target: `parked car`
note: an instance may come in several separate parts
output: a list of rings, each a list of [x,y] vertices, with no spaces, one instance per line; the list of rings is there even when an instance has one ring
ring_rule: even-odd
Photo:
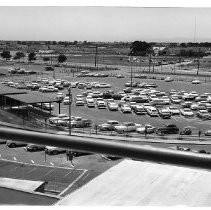
[[[45,152],[47,153],[45,154],[52,155],[56,155],[62,153],[66,153],[66,149],[62,148],[54,147],[50,146],[46,146]]]
[[[12,148],[19,147],[23,147],[27,146],[27,143],[19,141],[17,141],[7,140],[6,145],[7,147]]]
[[[168,109],[164,108],[166,109],[161,109],[158,111],[161,118],[166,119],[170,119],[171,117],[171,113]]]
[[[137,127],[139,127],[142,125],[131,122],[126,122],[121,125],[118,125],[114,127],[115,131],[119,133],[130,132],[136,131]]]
[[[136,105],[133,110],[134,110],[134,113],[138,115],[145,115],[147,113],[143,106],[139,105]]]
[[[85,104],[85,102],[83,98],[78,98],[75,103],[76,106],[84,106]]]
[[[109,104],[108,102],[108,109],[111,111],[118,111],[118,104],[114,102],[110,102]]]
[[[57,93],[56,98],[57,100],[62,101],[64,98],[65,97],[63,93],[62,92],[58,92],[60,93]]]
[[[199,110],[196,114],[196,116],[202,119],[203,120],[211,120],[211,114],[208,114],[210,113],[206,110]]]
[[[36,144],[29,144],[25,147],[26,151],[33,152],[37,151],[41,151],[45,150],[45,146]]]
[[[149,116],[153,117],[157,117],[159,115],[157,109],[156,108],[152,106],[148,106],[146,109],[147,112]]]
[[[211,136],[211,129],[210,129],[206,131],[205,132],[205,136]]]
[[[100,109],[106,109],[106,105],[105,101],[101,100],[100,100],[96,102],[97,108]]]
[[[170,111],[171,115],[180,115],[180,110],[175,106],[169,106],[168,109]]]
[[[190,127],[185,127],[185,129],[184,127],[182,131],[180,131],[180,135],[191,135],[192,133],[192,131]]]
[[[157,129],[156,130],[156,134],[162,134],[160,135],[167,134],[178,134],[179,133],[179,129],[176,125],[172,124],[168,124],[170,125],[165,125]]]
[[[149,124],[147,124],[143,126],[137,128],[136,131],[137,132],[141,134],[145,134],[145,131],[147,135],[148,134],[154,133],[156,128],[153,126]]]
[[[165,82],[170,82],[174,81],[174,79],[170,77],[166,77],[165,80]]]
[[[132,111],[130,106],[126,104],[123,104],[121,107],[122,114],[123,113],[131,113]]]
[[[192,84],[201,84],[201,81],[199,80],[194,80],[193,79]]]
[[[119,122],[114,120],[110,120],[105,123],[98,125],[99,130],[104,131],[113,131],[115,126],[119,125]]]
[[[180,110],[182,116],[183,115],[185,117],[193,117],[194,115],[194,113],[190,110],[192,109],[186,108]]]
[[[94,108],[95,106],[95,104],[94,99],[90,98],[92,99],[89,99],[86,101],[88,109],[89,108]]]
[[[43,103],[43,106],[42,106],[44,110],[46,110],[50,111],[54,109],[54,105],[49,103]]]
[[[90,127],[92,125],[92,121],[88,119],[80,118],[77,119],[76,117],[75,119],[71,121],[71,127],[76,128],[81,128]]]

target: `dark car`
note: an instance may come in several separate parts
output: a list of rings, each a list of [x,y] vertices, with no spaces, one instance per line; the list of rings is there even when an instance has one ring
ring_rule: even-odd
[[[179,129],[176,125],[172,124],[168,124],[170,125],[164,125],[164,126],[159,128],[156,130],[156,134],[162,134],[160,135],[167,134],[178,134],[179,133]]]
[[[33,152],[37,151],[41,151],[45,150],[45,146],[41,145],[31,144],[29,144],[25,147],[26,151]]]
[[[132,87],[128,87],[122,90],[126,93],[131,93],[133,89]]]
[[[54,68],[50,66],[46,66],[45,69],[47,71],[54,71]]]
[[[119,94],[112,94],[112,98],[115,100],[121,100],[121,99],[123,96]]]
[[[18,147],[22,147],[27,146],[27,143],[19,141],[15,141],[9,140],[6,142],[7,147],[12,148]]]

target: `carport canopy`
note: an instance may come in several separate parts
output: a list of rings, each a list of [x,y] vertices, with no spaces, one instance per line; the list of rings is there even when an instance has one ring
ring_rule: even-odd
[[[24,104],[30,104],[43,103],[47,103],[58,102],[58,100],[54,98],[49,97],[43,94],[33,93],[25,93],[27,94],[22,94],[8,95],[4,95],[8,98],[12,100],[14,100]]]
[[[18,89],[12,88],[2,85],[0,85],[0,96],[8,95],[17,94],[23,94],[28,92],[25,90]]]

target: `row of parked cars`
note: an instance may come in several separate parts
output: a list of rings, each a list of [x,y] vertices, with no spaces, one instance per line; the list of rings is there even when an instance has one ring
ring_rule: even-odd
[[[68,153],[67,149],[52,146],[48,146],[42,145],[29,143],[29,144],[20,141],[6,140],[1,139],[0,142],[2,144],[7,144],[5,145],[9,148],[23,147],[27,152],[34,152],[41,151],[45,151],[46,154],[51,155],[56,155],[64,153]],[[74,156],[78,156],[87,155],[88,153],[81,152],[75,151],[71,151]]]
[[[179,92],[174,90],[170,90],[169,93],[147,88],[148,89],[131,89],[128,94],[128,89],[124,89],[123,91],[116,94],[111,90],[102,93],[98,91],[87,90],[81,94],[76,96],[74,100],[76,106],[86,106],[90,108],[96,107],[100,109],[107,109],[111,111],[117,111],[119,110],[123,113],[131,113],[133,112],[138,115],[145,114],[152,116],[159,116],[165,119],[169,119],[173,115],[182,115],[186,117],[191,117],[196,116],[204,120],[208,120],[211,119],[211,94],[209,93],[199,94],[195,91],[188,93],[184,91]],[[56,97],[63,100],[64,105],[68,105],[70,101],[68,96],[65,97],[63,93],[59,93]],[[121,100],[115,100],[116,98]]]

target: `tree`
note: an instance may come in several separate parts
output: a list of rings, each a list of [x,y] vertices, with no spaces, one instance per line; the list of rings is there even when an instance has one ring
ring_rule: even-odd
[[[67,59],[67,58],[64,54],[60,54],[58,57],[58,62],[61,63],[65,62]]]
[[[36,56],[35,52],[32,52],[28,54],[28,61],[36,60]]]
[[[50,58],[48,57],[43,57],[43,61],[45,62],[50,61]]]
[[[25,54],[22,52],[16,52],[15,56],[14,57],[15,60],[19,59],[20,61],[20,59],[25,57]]]
[[[12,58],[11,57],[10,51],[4,51],[1,53],[1,57],[7,60],[8,59]]]
[[[139,41],[134,41],[130,47],[131,50],[129,54],[135,56],[145,56],[149,51],[151,47],[152,46],[148,43],[144,41],[145,42]]]

